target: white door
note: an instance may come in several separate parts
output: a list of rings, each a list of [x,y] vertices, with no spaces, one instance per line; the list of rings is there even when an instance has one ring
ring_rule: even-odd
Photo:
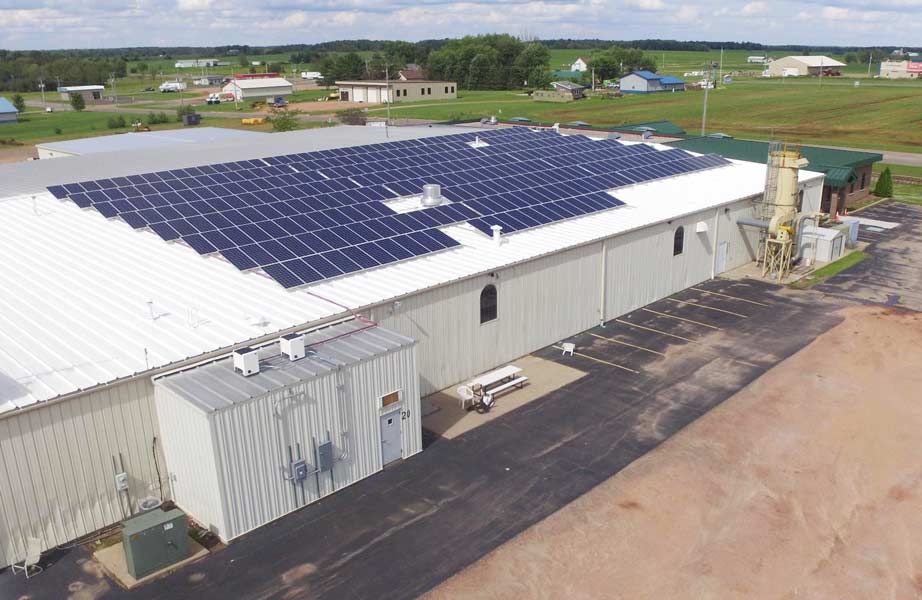
[[[721,241],[718,245],[715,263],[715,276],[725,271],[727,267],[728,251],[729,245],[727,241]]]
[[[380,417],[381,440],[382,446],[382,463],[385,465],[398,459],[402,458],[402,441],[400,417],[400,411],[395,411]]]

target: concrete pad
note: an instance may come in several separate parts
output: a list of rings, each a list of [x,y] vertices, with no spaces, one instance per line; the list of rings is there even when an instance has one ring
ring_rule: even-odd
[[[99,562],[110,577],[123,587],[129,590],[137,586],[170,573],[207,555],[209,551],[189,537],[190,556],[184,560],[152,573],[140,579],[135,579],[128,571],[122,541],[97,551],[93,555],[94,559]]]
[[[584,376],[586,372],[551,361],[530,355],[509,363],[522,368],[522,375],[529,377],[528,381],[522,389],[512,389],[498,396],[494,405],[489,412],[481,414],[473,410],[461,409],[456,389],[461,383],[426,397],[423,401],[428,407],[422,420],[423,427],[446,438],[451,439],[502,416]]]

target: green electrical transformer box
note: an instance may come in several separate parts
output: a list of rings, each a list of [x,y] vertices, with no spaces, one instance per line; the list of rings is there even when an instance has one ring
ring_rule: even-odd
[[[138,579],[183,560],[189,555],[187,518],[184,512],[176,508],[166,511],[157,509],[141,514],[123,521],[122,539],[128,571],[134,578]]]

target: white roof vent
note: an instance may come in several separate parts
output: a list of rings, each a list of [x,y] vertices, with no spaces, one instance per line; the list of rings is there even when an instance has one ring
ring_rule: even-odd
[[[244,347],[234,350],[233,355],[233,364],[234,370],[239,372],[245,376],[250,376],[259,372],[259,360],[257,351],[248,347]]]
[[[478,136],[476,136],[474,141],[468,142],[468,145],[473,148],[478,148],[487,147],[491,145],[480,139],[478,134]],[[491,122],[495,124],[495,121],[491,121]]]
[[[420,201],[422,207],[432,207],[440,205],[443,199],[441,195],[441,189],[439,184],[427,184],[423,186],[423,192]]]
[[[299,360],[305,356],[305,343],[303,334],[297,334],[293,333],[285,335],[280,338],[280,345],[281,353],[286,356],[292,361]]]

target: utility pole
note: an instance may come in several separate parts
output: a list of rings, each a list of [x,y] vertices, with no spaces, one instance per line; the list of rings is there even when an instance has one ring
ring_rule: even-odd
[[[718,79],[722,84],[723,80],[722,68],[723,56],[724,52],[722,46],[720,49],[720,60],[718,69],[719,69]],[[715,86],[716,88],[716,83]]]
[[[872,76],[871,75],[871,68],[872,58],[872,54],[869,50],[868,69],[868,77]]]
[[[47,105],[45,97],[45,85],[43,79],[40,79],[39,86],[38,86],[41,91],[42,98],[42,102],[44,107],[47,108]]]
[[[115,73],[111,71],[110,76],[110,82],[112,86],[113,90],[114,98],[114,105],[118,107],[118,100],[116,80]]]
[[[705,85],[704,103],[703,108],[701,128],[701,135],[703,138],[706,134],[707,109],[708,101],[708,94],[710,83],[712,65],[709,61],[706,74]]]
[[[385,61],[385,68],[386,112],[385,133],[387,138],[389,139],[390,105],[391,103],[391,92],[389,82],[389,64]]]

